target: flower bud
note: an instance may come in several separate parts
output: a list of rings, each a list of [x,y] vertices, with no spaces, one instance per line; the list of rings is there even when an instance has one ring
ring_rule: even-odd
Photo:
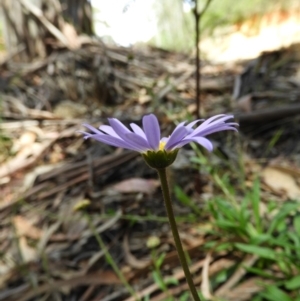
[[[146,162],[151,168],[156,169],[162,169],[167,167],[171,165],[175,160],[177,156],[179,149],[175,149],[171,151],[162,150],[156,151],[146,151],[148,152],[142,154],[143,157]]]

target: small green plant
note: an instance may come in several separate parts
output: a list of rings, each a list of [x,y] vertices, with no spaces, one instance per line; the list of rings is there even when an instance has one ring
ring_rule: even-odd
[[[253,265],[244,267],[246,271],[245,278],[255,275],[266,281],[261,283],[262,291],[254,296],[251,300],[260,301],[299,300],[300,286],[300,204],[300,200],[288,200],[284,202],[269,200],[262,201],[260,183],[258,179],[254,181],[251,189],[245,187],[240,181],[228,173],[228,167],[225,173],[220,172],[220,166],[213,164],[193,145],[196,155],[192,160],[196,168],[207,174],[213,182],[215,195],[207,203],[203,213],[211,217],[212,228],[209,232],[214,240],[207,239],[206,245],[207,249],[230,254],[237,254],[241,260],[253,255],[256,259]],[[211,277],[211,285],[216,288],[220,284],[227,281],[237,267],[222,271],[221,283],[216,280],[218,276]],[[274,146],[279,135],[272,142]],[[236,175],[239,171],[233,171],[232,175]],[[185,199],[185,203],[190,203]]]
[[[193,211],[193,213],[198,215],[199,216],[202,214],[201,211],[193,201],[179,186],[175,186],[174,189],[175,195],[178,200],[185,206],[189,208]]]
[[[1,163],[7,159],[10,155],[10,150],[13,144],[12,139],[11,139],[7,136],[0,130],[0,163]],[[1,119],[0,121],[1,123]]]
[[[160,289],[168,295],[168,297],[165,301],[171,301],[175,299],[169,294],[168,290],[168,286],[169,284],[178,285],[178,281],[174,278],[164,278],[161,272],[161,268],[166,254],[164,253],[163,253],[158,256],[155,250],[152,250],[152,256],[154,268],[152,272],[152,276],[154,280],[154,282],[158,285]]]
[[[281,138],[283,133],[284,133],[284,129],[282,128],[280,128],[280,129],[276,131],[274,135],[271,139],[267,146],[266,150],[263,156],[263,157],[267,157],[270,153],[271,151],[280,139]]]
[[[208,203],[207,209],[210,213],[212,217],[215,231],[213,231],[214,235],[218,235],[225,245],[226,250],[237,251],[257,256],[257,260],[256,265],[246,268],[249,273],[258,275],[264,278],[272,281],[272,285],[267,285],[264,291],[259,294],[259,300],[268,300],[272,301],[287,300],[296,300],[297,294],[300,288],[300,277],[298,276],[300,272],[300,217],[296,215],[300,205],[300,201],[290,201],[274,206],[273,201],[265,213],[261,212],[261,203],[259,182],[255,181],[251,190],[241,202],[237,205],[232,203],[227,199],[223,197],[216,197]],[[271,273],[275,267],[281,272],[275,273]]]

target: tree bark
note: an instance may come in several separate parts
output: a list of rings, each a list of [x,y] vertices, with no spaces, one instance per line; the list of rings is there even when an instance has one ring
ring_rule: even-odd
[[[91,4],[89,1],[85,0],[60,0],[62,7],[63,16],[65,20],[69,22],[76,28],[77,32],[77,33],[81,34],[83,33],[89,35],[89,36],[94,34],[92,19],[92,9]]]
[[[93,33],[92,26],[92,20],[91,5],[88,0],[12,0],[0,0],[0,7],[2,15],[3,25],[3,32],[6,49],[9,54],[14,53],[13,60],[26,62],[38,57],[45,57],[49,55],[57,45],[64,46],[68,46],[68,38],[61,32],[64,32],[66,22],[73,23],[78,34],[85,33],[90,35]]]

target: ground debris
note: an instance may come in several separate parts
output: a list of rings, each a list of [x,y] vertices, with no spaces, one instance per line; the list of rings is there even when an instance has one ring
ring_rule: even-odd
[[[78,49],[55,51],[45,59],[25,64],[7,60],[0,72],[1,98],[2,102],[0,136],[3,141],[0,172],[0,250],[3,255],[0,259],[0,300],[78,300],[133,300],[105,258],[105,250],[109,251],[123,275],[141,298],[150,296],[152,300],[164,300],[171,294],[177,297],[187,290],[165,215],[156,174],[146,166],[138,154],[83,140],[80,131],[84,122],[98,126],[106,122],[106,117],[115,116],[125,123],[140,122],[142,115],[153,112],[158,116],[165,132],[174,127],[173,123],[195,113],[194,61],[190,57],[153,48],[135,49],[104,45],[101,41],[90,39]],[[298,64],[296,46],[292,48],[265,54],[248,64],[213,65],[203,61],[201,89],[202,107],[204,116],[233,111],[242,124],[240,134],[248,152],[241,160],[245,173],[245,186],[252,187],[258,174],[264,175],[272,169],[291,176],[297,193],[299,186],[294,173],[283,164],[271,165],[263,168],[257,158],[268,157],[263,163],[267,166],[268,158],[286,154],[287,148],[292,155],[300,147],[293,137],[297,131],[296,118],[288,122],[296,127],[282,127],[281,122],[271,123],[291,113],[298,114]],[[251,266],[256,260],[255,256],[245,258],[242,253],[211,252],[208,257],[203,250],[205,244],[215,240],[209,216],[203,216],[192,225],[180,222],[180,232],[186,251],[192,259],[191,268],[195,282],[210,297],[221,296],[230,300],[249,300],[253,294],[262,290],[259,277],[249,277],[240,265],[226,282],[212,290],[209,286],[209,279],[224,270],[231,270],[238,262]],[[196,155],[194,151],[184,149],[185,160],[179,160],[169,174],[170,185],[182,185],[181,197],[191,196],[200,212],[208,200],[222,191],[218,184],[223,182],[204,169],[200,179],[197,169],[191,167],[190,158]],[[209,157],[214,168],[218,167],[222,176],[230,171],[230,181],[238,182],[235,168],[238,155],[236,149],[229,152],[224,137],[221,144],[215,143],[218,155]],[[163,255],[162,276],[166,283],[173,283],[165,293],[153,279],[154,256],[146,242],[151,237],[158,237],[157,256]],[[262,184],[262,199],[266,200],[271,194],[276,200],[285,194],[265,180]],[[176,199],[174,207],[177,214],[187,216],[195,209],[184,206]],[[264,127],[251,126],[251,122],[262,120],[271,115]],[[290,156],[288,162],[290,166],[297,163],[297,157]],[[99,236],[103,241],[105,249],[99,248]],[[236,200],[240,200],[239,188],[236,188]],[[284,191],[290,189],[281,180]],[[263,203],[262,213],[267,214]],[[230,158],[234,163],[228,164]]]

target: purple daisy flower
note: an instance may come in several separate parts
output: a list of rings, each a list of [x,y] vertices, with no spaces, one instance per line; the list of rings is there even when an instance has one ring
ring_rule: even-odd
[[[151,114],[143,117],[143,129],[134,123],[130,123],[131,131],[118,120],[114,118],[110,118],[108,119],[110,126],[106,125],[100,125],[99,130],[88,124],[83,124],[93,133],[82,132],[85,139],[91,138],[109,145],[137,151],[141,153],[145,153],[148,151],[157,151],[162,150],[169,152],[176,150],[191,142],[195,142],[201,145],[209,151],[213,151],[213,144],[204,136],[217,132],[228,130],[232,130],[237,131],[238,124],[233,122],[226,123],[228,120],[233,118],[233,115],[226,115],[222,114],[214,116],[206,120],[194,129],[193,128],[198,122],[204,120],[196,120],[186,125],[184,121],[178,124],[170,136],[161,139],[159,123],[155,115]]]

